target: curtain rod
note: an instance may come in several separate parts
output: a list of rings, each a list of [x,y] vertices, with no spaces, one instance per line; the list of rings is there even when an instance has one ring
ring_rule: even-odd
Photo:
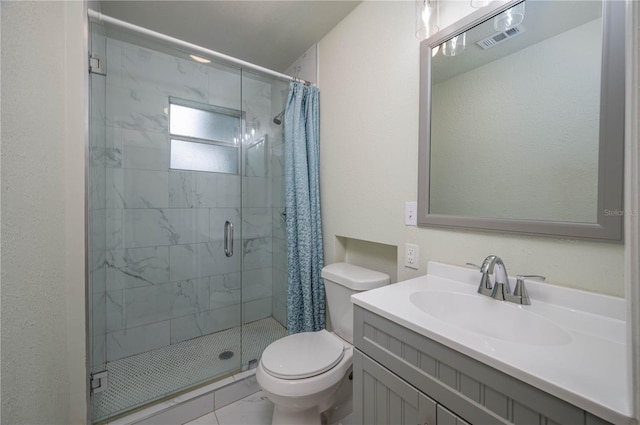
[[[239,66],[243,68],[248,68],[255,71],[289,81],[301,82],[307,85],[313,85],[311,82],[266,68],[222,53],[199,46],[161,33],[114,18],[91,9],[88,9],[88,17],[99,22],[104,22],[136,33],[145,35],[172,45],[186,49],[194,53],[198,53],[225,61]]]

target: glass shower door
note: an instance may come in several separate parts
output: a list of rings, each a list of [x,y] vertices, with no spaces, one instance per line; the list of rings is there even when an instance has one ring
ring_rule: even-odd
[[[244,121],[242,110],[240,70],[220,65],[201,65],[166,47],[148,41],[143,48],[135,38],[107,26],[92,25],[93,53],[101,55],[106,63],[103,74],[92,73],[91,116],[92,129],[89,168],[90,272],[92,372],[107,372],[107,388],[92,393],[92,419],[102,421],[192,387],[242,370],[242,222],[241,218],[243,145],[239,142]]]
[[[243,368],[255,366],[265,348],[272,342],[286,335],[286,285],[287,279],[286,262],[287,258],[284,213],[284,159],[283,126],[273,119],[283,111],[288,90],[288,83],[242,70],[243,109],[245,124],[243,139],[243,191],[242,214],[243,277],[242,288],[243,322]]]
[[[88,182],[89,190],[88,209],[87,213],[89,232],[88,257],[89,271],[89,313],[88,321],[90,330],[89,335],[89,347],[91,368],[90,372],[94,374],[105,370],[106,362],[105,342],[106,334],[106,271],[105,266],[106,244],[106,165],[103,157],[106,150],[106,131],[105,124],[106,102],[106,75],[95,70],[90,75],[90,101]],[[91,35],[90,39],[91,49],[95,59],[106,57],[106,40],[104,27],[95,23],[91,23]]]
[[[283,112],[288,90],[288,83],[221,64],[196,62],[183,51],[121,31],[107,24],[91,25],[92,52],[101,65],[91,72],[91,126],[88,211],[90,226],[89,242],[91,309],[91,371],[109,379],[91,394],[93,422],[104,421],[185,390],[255,366],[266,346],[286,334],[286,291],[287,277],[284,196],[284,156],[283,125],[273,120]]]

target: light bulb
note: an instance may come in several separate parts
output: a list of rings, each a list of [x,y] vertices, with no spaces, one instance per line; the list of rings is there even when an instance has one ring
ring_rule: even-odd
[[[208,59],[192,54],[188,55],[194,60],[201,63],[209,63],[212,62]]]
[[[422,25],[426,28],[428,28],[430,19],[432,12],[431,13],[431,8],[427,2],[426,0],[424,1],[425,5],[422,8],[421,18],[422,20]]]
[[[503,32],[508,30],[519,25],[523,22],[525,14],[525,2],[522,2],[511,8],[503,12],[494,18],[494,29],[497,31]]]
[[[438,18],[437,0],[415,0],[416,10],[416,32],[415,34],[418,39],[423,40],[429,37],[438,31],[439,27],[437,26]]]
[[[443,55],[448,56],[454,56],[458,55],[463,52],[466,46],[466,32],[452,38],[444,43],[443,43],[442,47],[442,51]]]

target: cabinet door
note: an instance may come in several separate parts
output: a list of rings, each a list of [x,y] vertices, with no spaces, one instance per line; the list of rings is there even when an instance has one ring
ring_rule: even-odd
[[[436,403],[425,395],[357,350],[354,350],[354,364],[353,368],[354,378],[354,414],[355,424],[368,425],[436,425]]]
[[[437,405],[437,425],[469,425],[469,423],[465,421],[445,408],[441,405]]]

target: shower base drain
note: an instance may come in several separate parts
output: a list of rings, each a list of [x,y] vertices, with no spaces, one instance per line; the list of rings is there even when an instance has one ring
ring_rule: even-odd
[[[223,351],[223,352],[219,354],[219,359],[222,360],[227,360],[233,357],[234,356],[234,352],[232,351]]]

